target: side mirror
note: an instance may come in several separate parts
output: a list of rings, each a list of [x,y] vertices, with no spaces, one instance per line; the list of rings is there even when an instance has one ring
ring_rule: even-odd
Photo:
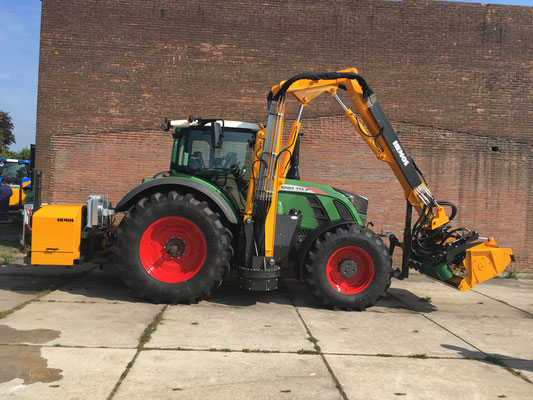
[[[224,134],[223,127],[220,123],[214,121],[211,125],[211,135],[212,147],[215,148],[221,148],[222,146]]]
[[[161,125],[161,129],[164,131],[168,132],[170,130],[171,126],[170,122],[165,116],[164,121],[165,122]]]

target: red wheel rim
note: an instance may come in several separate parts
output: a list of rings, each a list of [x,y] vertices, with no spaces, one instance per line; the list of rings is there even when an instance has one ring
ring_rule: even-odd
[[[374,274],[374,264],[369,254],[361,248],[354,246],[347,246],[339,249],[332,254],[327,263],[326,272],[328,280],[332,287],[339,292],[345,294],[354,294],[359,293],[366,289],[372,281]],[[355,275],[354,272],[342,274],[343,267],[355,264]],[[346,260],[350,260],[354,263],[350,263]]]
[[[149,226],[141,237],[139,248],[139,253],[141,262],[146,271],[157,280],[168,283],[176,283],[185,281],[191,278],[201,269],[206,257],[206,244],[204,236],[199,228],[192,221],[179,217],[166,217],[156,221]]]

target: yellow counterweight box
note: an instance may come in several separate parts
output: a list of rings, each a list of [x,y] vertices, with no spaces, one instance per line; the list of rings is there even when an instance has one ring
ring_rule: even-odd
[[[83,217],[86,204],[76,204],[74,205],[44,205],[33,214],[32,221],[31,264],[52,265],[73,265],[75,260],[79,260]]]

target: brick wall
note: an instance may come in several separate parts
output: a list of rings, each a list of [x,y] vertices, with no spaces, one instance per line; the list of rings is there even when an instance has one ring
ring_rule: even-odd
[[[265,97],[270,86],[297,73],[357,67],[371,85],[410,154],[414,157],[437,197],[455,202],[460,207],[456,225],[472,227],[515,249],[518,269],[533,271],[532,236],[533,217],[532,100],[533,8],[429,1],[363,1],[333,0],[329,2],[234,1],[220,2],[153,0],[87,0],[83,3],[43,0],[37,123],[38,167],[43,170],[46,201],[84,201],[88,194],[107,193],[115,203],[143,178],[168,168],[171,136],[156,129],[163,117],[181,118],[188,114],[264,122],[266,115]],[[302,148],[302,176],[366,195],[370,200],[370,217],[376,228],[400,233],[404,209],[402,190],[385,164],[380,164],[339,115],[338,105],[317,99],[305,112]]]

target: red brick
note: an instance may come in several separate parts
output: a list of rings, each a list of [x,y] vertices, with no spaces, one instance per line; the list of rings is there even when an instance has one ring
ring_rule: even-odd
[[[533,271],[533,191],[531,85],[530,63],[533,52],[533,8],[525,7],[427,1],[337,0],[326,2],[293,1],[289,2],[247,0],[222,2],[154,0],[76,1],[43,0],[37,121],[37,163],[44,176],[44,201],[84,202],[88,194],[108,194],[115,203],[142,179],[168,168],[172,137],[156,129],[163,117],[181,118],[189,115],[265,122],[266,116],[266,94],[271,86],[297,73],[357,67],[371,85],[405,145],[426,176],[427,181],[438,199],[454,201],[460,208],[455,226],[468,226],[515,250],[518,269]],[[304,115],[302,150],[302,176],[353,191],[370,198],[370,217],[377,230],[401,232],[404,209],[402,190],[385,164],[379,163],[340,115],[337,105],[325,98],[310,105]]]

